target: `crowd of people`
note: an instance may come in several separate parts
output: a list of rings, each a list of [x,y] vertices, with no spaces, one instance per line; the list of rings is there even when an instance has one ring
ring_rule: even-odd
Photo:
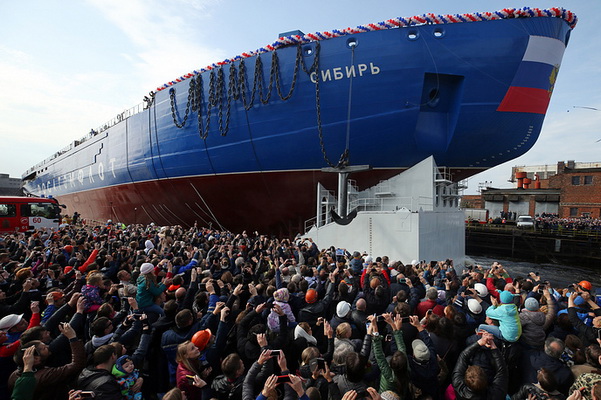
[[[601,231],[601,219],[595,218],[561,218],[556,214],[543,214],[535,217],[535,221],[538,228],[554,230],[572,230],[590,232],[596,232]]]
[[[450,260],[400,262],[347,249],[320,248],[309,238],[282,239],[258,234],[222,232],[209,229],[112,224],[95,226],[63,225],[58,231],[0,234],[0,400],[60,399],[135,400],[148,399],[287,400],[516,399],[601,399],[601,311],[590,281],[580,281],[562,289],[535,273],[513,277],[500,265],[458,267]]]

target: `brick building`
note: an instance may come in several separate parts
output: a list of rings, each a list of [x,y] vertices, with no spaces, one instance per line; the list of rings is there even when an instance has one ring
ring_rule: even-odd
[[[568,163],[558,162],[557,167],[557,174],[548,178],[548,187],[557,188],[561,190],[561,195],[559,207],[559,214],[561,218],[572,217],[582,217],[601,218],[601,166],[579,165],[575,163],[568,161]]]
[[[489,215],[494,218],[500,216],[501,212],[508,213],[513,216],[526,215],[539,215],[543,213],[558,214],[560,218],[577,217],[601,218],[601,163],[577,163],[573,161],[561,162],[555,165],[513,167],[511,181],[516,182],[516,189],[500,189],[488,188],[482,191],[481,196],[484,203],[483,207],[489,211]],[[477,204],[473,199],[469,199],[470,203]]]

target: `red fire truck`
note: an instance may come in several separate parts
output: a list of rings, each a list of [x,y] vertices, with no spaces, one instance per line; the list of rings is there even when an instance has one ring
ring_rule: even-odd
[[[54,198],[26,197],[18,197],[0,196],[0,233],[13,232],[20,232],[31,231],[38,228],[57,229],[61,223],[60,208],[58,201]]]

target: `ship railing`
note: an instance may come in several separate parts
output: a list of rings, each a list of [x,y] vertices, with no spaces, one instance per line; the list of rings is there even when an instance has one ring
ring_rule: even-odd
[[[433,208],[433,201],[432,197],[420,196],[418,198],[408,197],[395,197],[394,201],[390,202],[390,198],[377,196],[375,197],[359,198],[350,202],[349,205],[349,210],[357,209],[357,211],[396,211],[404,208],[413,212],[423,209],[430,210]]]
[[[140,103],[118,114],[113,118],[100,126],[96,129],[91,129],[89,133],[80,139],[73,142],[55,153],[41,162],[32,167],[25,172],[24,176],[27,176],[39,169],[49,162],[94,137],[98,134],[114,126],[119,123],[124,121],[130,117],[143,111],[145,103]]]
[[[305,223],[304,232],[308,232],[311,228],[317,224],[317,216],[305,221]]]

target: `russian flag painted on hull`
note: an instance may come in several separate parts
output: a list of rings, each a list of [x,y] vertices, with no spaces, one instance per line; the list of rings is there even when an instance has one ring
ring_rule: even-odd
[[[530,36],[524,56],[512,83],[497,110],[503,112],[517,112],[545,114],[548,107],[563,54],[565,50],[565,44],[561,41],[553,38],[540,36]]]

